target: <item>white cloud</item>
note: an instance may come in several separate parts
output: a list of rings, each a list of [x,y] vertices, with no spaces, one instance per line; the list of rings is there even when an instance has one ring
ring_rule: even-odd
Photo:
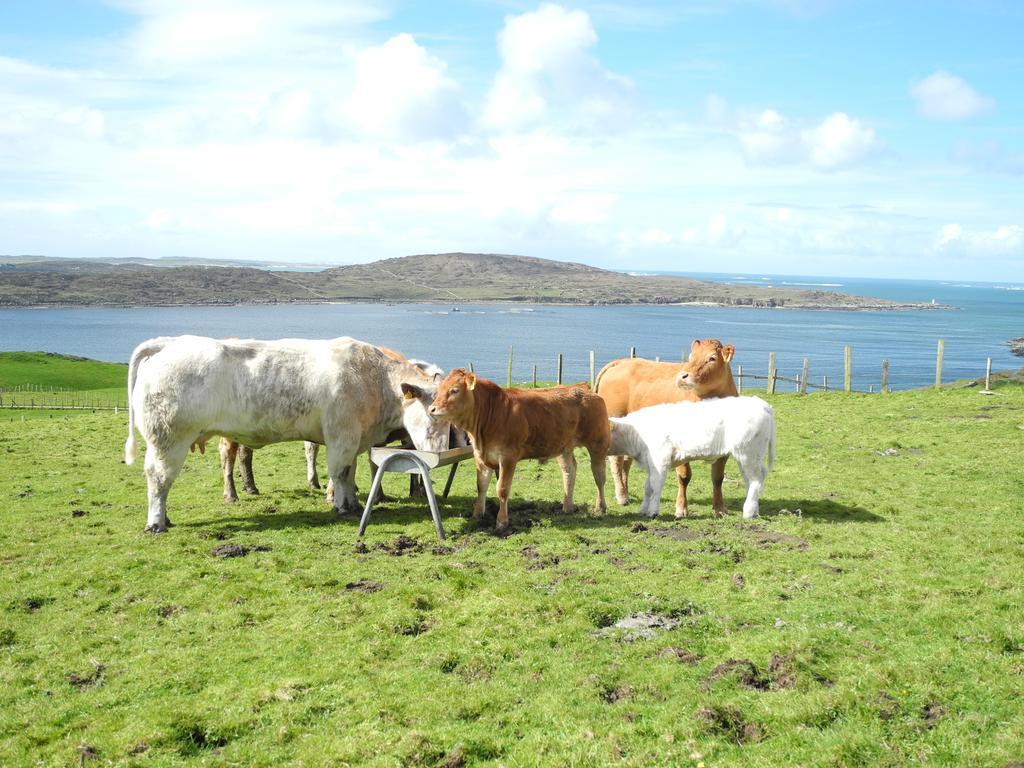
[[[754,115],[739,115],[735,131],[746,159],[754,165],[773,165],[806,163],[820,171],[834,171],[850,167],[873,155],[881,146],[874,129],[842,112],[833,113],[814,126],[802,127],[772,109],[766,109]],[[719,104],[718,114],[722,114],[722,108]]]
[[[588,14],[581,10],[569,10],[559,5],[548,3],[531,12],[507,17],[498,38],[502,66],[495,78],[484,108],[483,123],[499,132],[534,127],[542,121],[564,121],[585,125],[608,125],[621,121],[632,96],[632,85],[627,79],[606,70],[590,53],[598,39]]]
[[[968,230],[958,223],[951,223],[942,226],[935,242],[939,250],[967,256],[1024,256],[1024,225],[1002,225],[993,230]]]
[[[875,130],[841,112],[830,115],[817,126],[800,134],[809,152],[810,160],[814,166],[822,170],[834,170],[850,166],[871,155],[879,147]]]
[[[358,56],[355,86],[349,102],[350,120],[366,134],[391,138],[438,138],[454,135],[465,124],[465,113],[459,101],[457,83],[446,75],[446,64],[417,44],[411,35],[402,33],[393,37],[382,45],[365,49]]]
[[[917,104],[918,112],[925,117],[938,120],[959,120],[975,116],[989,110],[994,104],[993,100],[979,94],[961,78],[941,70],[911,85],[910,92]]]

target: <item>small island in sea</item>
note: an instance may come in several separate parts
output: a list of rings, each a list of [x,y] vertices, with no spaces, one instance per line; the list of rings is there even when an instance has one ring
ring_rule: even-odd
[[[725,284],[674,276],[628,274],[577,263],[521,256],[466,253],[447,253],[408,256],[310,271],[261,268],[258,262],[215,262],[187,259],[69,259],[35,256],[0,257],[0,306],[162,306],[349,302],[420,303],[518,302],[590,305],[677,304],[742,307],[849,310],[884,310],[948,308],[930,303],[901,302],[846,294],[832,291]]]

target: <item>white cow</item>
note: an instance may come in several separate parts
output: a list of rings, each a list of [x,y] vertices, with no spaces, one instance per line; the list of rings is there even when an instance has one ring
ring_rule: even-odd
[[[731,455],[736,461],[748,490],[742,516],[747,520],[758,516],[758,499],[775,458],[775,425],[773,409],[758,397],[723,397],[694,402],[682,402],[650,406],[618,418],[610,418],[611,436],[610,454],[628,455],[642,465],[648,474],[640,511],[652,519],[658,515],[661,493],[666,475],[673,467],[695,460],[713,461]]]
[[[145,463],[149,500],[147,531],[161,532],[167,529],[166,501],[169,489],[179,473],[192,444],[205,441],[216,434],[254,448],[281,441],[307,440],[328,446],[328,470],[336,489],[334,509],[344,513],[358,508],[354,482],[354,457],[400,427],[406,427],[419,448],[436,451],[448,435],[448,424],[435,422],[425,411],[435,395],[420,371],[410,364],[388,358],[377,347],[346,337],[330,340],[221,340],[192,336],[154,338],[139,345],[132,353],[128,372],[129,432],[125,447],[125,463],[132,464],[136,454],[135,426],[148,444]]]

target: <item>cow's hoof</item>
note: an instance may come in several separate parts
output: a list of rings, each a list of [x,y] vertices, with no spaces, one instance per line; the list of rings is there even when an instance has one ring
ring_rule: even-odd
[[[244,488],[245,492],[251,495],[260,495],[260,493],[258,489],[254,487],[250,487],[252,488]]]
[[[321,486],[319,482],[317,481],[310,481],[308,484],[310,489],[317,490],[321,490]]]
[[[723,509],[717,509],[713,511],[716,518],[724,518],[727,514],[727,510]],[[744,518],[748,517],[744,513]],[[757,517],[756,516],[756,511],[753,516]]]
[[[226,504],[230,504],[237,503],[238,501],[238,497],[236,496],[226,496],[224,500]]]
[[[677,508],[674,514],[676,519],[683,519],[688,517],[688,508],[683,508],[681,509]]]
[[[165,533],[167,529],[166,526],[152,525],[147,525],[144,530],[145,533],[158,534]]]
[[[503,526],[496,526],[494,533],[496,537],[505,538],[509,536],[512,532],[511,527],[507,524]]]
[[[647,519],[653,520],[658,516],[659,510],[655,510],[650,512],[645,512],[644,515]]]
[[[595,506],[592,514],[596,517],[603,517],[607,510],[607,506]]]
[[[630,503],[630,500],[628,494],[622,494],[616,493],[616,501],[619,505],[626,506]]]

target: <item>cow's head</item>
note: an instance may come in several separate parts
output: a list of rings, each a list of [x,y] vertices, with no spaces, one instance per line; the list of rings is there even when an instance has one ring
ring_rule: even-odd
[[[677,386],[688,389],[694,389],[699,392],[714,390],[732,379],[729,365],[735,353],[735,347],[731,345],[724,345],[717,339],[693,340],[689,358],[682,368],[676,379]]]
[[[402,399],[402,414],[403,426],[408,433],[416,449],[437,452],[448,449],[449,445],[450,426],[447,420],[432,417],[429,410],[437,392],[437,385],[442,375],[438,373],[431,377],[424,376],[422,381],[401,383]]]
[[[465,424],[472,413],[474,405],[474,391],[477,382],[476,375],[460,368],[452,371],[438,384],[437,394],[429,408],[429,413],[438,418],[446,419],[455,424]]]

